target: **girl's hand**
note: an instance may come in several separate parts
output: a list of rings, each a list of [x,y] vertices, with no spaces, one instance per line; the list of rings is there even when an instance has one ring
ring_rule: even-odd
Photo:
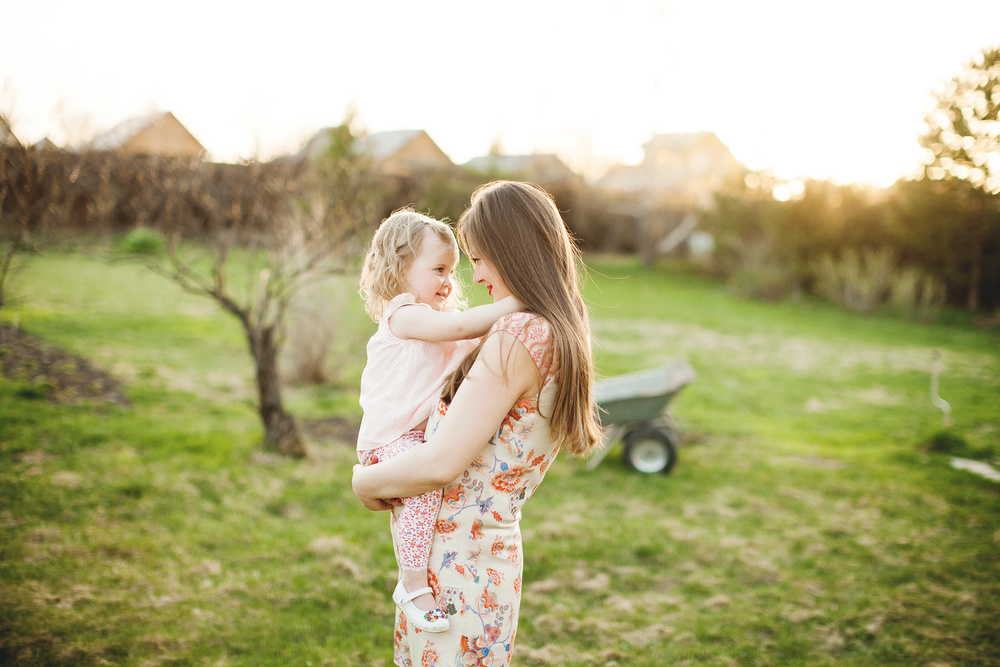
[[[359,464],[355,464],[353,470],[352,487],[356,495],[361,501],[366,508],[372,511],[383,511],[392,509],[393,505],[383,499],[369,496],[362,491],[361,479],[358,477],[363,477],[365,468]]]

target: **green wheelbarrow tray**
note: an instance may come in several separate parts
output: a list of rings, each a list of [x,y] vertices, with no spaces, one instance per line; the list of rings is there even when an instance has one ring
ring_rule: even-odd
[[[605,432],[604,446],[595,453],[587,464],[587,470],[594,470],[618,441],[623,441],[623,458],[627,466],[642,473],[668,473],[677,459],[677,447],[680,443],[680,432],[669,413],[668,404],[683,388],[695,380],[696,372],[684,359],[674,359],[661,366],[599,380],[595,385],[595,399],[599,409]]]

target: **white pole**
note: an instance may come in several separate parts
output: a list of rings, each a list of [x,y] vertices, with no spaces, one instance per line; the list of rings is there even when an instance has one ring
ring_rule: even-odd
[[[939,349],[935,349],[932,354],[932,366],[930,395],[932,404],[942,411],[943,425],[946,427],[950,426],[950,420],[951,408],[948,402],[940,398],[938,394],[939,388],[939,378],[941,370],[941,361],[942,355]]]

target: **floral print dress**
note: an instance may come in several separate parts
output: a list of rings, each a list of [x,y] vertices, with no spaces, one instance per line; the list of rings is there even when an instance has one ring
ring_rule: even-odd
[[[549,323],[539,316],[521,312],[498,319],[488,335],[503,330],[513,335],[528,349],[543,377],[543,387],[538,396],[519,401],[504,419],[497,433],[459,478],[443,489],[443,499],[436,527],[429,564],[429,580],[441,608],[449,616],[450,628],[446,633],[429,633],[410,626],[402,612],[396,614],[394,656],[396,664],[405,667],[485,665],[490,667],[510,665],[517,625],[522,582],[523,560],[519,522],[522,506],[538,487],[559,449],[550,439],[548,415],[555,390],[553,355]],[[441,401],[427,428],[428,435],[434,432],[448,407]]]

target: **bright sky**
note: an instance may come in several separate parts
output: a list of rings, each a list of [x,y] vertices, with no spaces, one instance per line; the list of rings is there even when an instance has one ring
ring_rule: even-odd
[[[47,136],[60,145],[73,144],[134,115],[170,109],[218,161],[293,152],[319,128],[340,123],[351,108],[365,130],[424,129],[457,164],[486,153],[496,140],[507,153],[554,152],[576,169],[594,176],[612,162],[637,163],[644,143],[656,132],[714,131],[749,168],[769,170],[780,178],[810,177],[886,185],[916,168],[920,154],[917,142],[929,93],[984,47],[1000,43],[1000,0],[842,0],[820,3],[797,0],[629,0],[582,2],[575,0],[280,1],[184,0],[162,3],[109,0],[0,0],[0,111],[9,114],[16,134],[29,143]]]

